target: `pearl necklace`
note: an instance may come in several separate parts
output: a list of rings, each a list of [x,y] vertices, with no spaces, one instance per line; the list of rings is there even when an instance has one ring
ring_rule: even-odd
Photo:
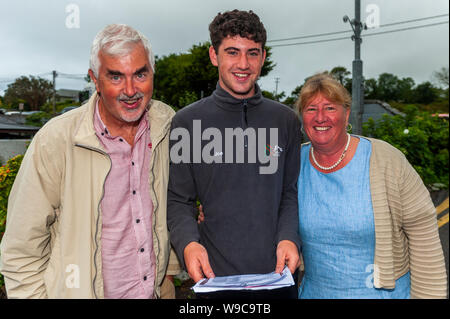
[[[311,146],[311,156],[316,166],[323,170],[330,170],[334,168],[340,164],[340,163],[344,158],[348,149],[350,141],[350,134],[347,133],[348,138],[347,143],[343,152],[340,157],[336,163],[329,167],[325,167],[320,165],[316,160],[314,154],[314,149],[312,145]]]

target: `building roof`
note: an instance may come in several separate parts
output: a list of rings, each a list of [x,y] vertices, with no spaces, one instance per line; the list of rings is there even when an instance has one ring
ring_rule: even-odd
[[[39,127],[32,126],[17,124],[10,124],[0,123],[0,133],[29,133],[34,134],[41,128]]]
[[[18,123],[12,119],[7,116],[1,115],[0,116],[0,133],[23,133],[34,134],[41,128],[39,127],[31,126]]]
[[[376,121],[381,118],[382,118],[383,114],[394,115],[400,115],[404,116],[405,114],[396,109],[392,107],[388,104],[382,101],[378,100],[364,100],[364,108],[363,112],[362,121],[363,123],[367,122],[369,118],[371,118]]]
[[[78,99],[79,90],[65,89],[59,89],[55,91],[58,96],[65,97],[77,97]]]

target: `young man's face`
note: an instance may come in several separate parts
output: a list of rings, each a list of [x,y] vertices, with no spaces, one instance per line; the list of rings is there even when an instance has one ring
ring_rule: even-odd
[[[238,36],[224,38],[218,49],[217,54],[212,46],[209,50],[210,58],[213,65],[218,67],[219,73],[219,82],[220,86],[234,97],[240,99],[249,98],[255,94],[255,83],[259,77],[266,55],[261,43],[257,43],[252,40]]]

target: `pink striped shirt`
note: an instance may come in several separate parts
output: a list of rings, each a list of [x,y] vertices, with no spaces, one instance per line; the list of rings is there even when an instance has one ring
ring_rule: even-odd
[[[101,202],[102,222],[101,250],[102,254],[102,268],[105,298],[153,298],[155,271],[155,258],[153,249],[152,228],[152,217],[153,205],[151,200],[149,180],[149,168],[151,152],[150,130],[146,111],[139,124],[133,147],[128,144],[125,139],[119,136],[114,137],[110,135],[100,116],[97,103],[94,119],[94,127],[97,135],[111,159],[112,166],[104,184],[104,196]]]

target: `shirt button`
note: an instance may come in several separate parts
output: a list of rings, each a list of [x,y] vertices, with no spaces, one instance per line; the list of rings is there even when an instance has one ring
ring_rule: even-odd
[[[133,167],[135,164],[133,160],[132,163]]]
[[[136,219],[136,223],[140,223],[140,219]]]
[[[144,276],[143,279],[145,282],[147,280],[147,276]]]
[[[123,142],[123,139],[121,138],[118,140],[121,142]]]
[[[136,194],[136,191],[134,189],[132,193],[135,194]]]
[[[140,252],[144,252],[144,248],[142,248],[141,247]]]

